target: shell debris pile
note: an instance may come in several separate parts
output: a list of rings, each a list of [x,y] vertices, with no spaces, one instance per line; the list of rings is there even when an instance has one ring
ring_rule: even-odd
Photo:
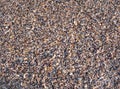
[[[120,0],[0,0],[0,89],[120,89]]]

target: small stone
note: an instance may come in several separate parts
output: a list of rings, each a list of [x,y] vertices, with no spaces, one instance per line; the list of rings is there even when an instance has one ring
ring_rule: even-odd
[[[6,59],[1,59],[1,63],[3,63],[3,65],[6,61]]]
[[[25,57],[24,60],[25,61],[27,61],[29,59]]]
[[[77,26],[78,25],[77,21],[74,21],[74,25]]]
[[[73,75],[72,71],[70,74],[71,75]]]

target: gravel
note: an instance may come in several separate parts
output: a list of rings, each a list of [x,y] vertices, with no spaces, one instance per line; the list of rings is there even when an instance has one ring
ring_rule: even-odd
[[[119,89],[120,87],[120,0],[0,0],[0,89]]]

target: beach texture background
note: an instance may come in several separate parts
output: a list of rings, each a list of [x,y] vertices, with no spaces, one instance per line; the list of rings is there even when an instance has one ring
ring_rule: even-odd
[[[120,0],[0,0],[0,89],[120,89]]]

